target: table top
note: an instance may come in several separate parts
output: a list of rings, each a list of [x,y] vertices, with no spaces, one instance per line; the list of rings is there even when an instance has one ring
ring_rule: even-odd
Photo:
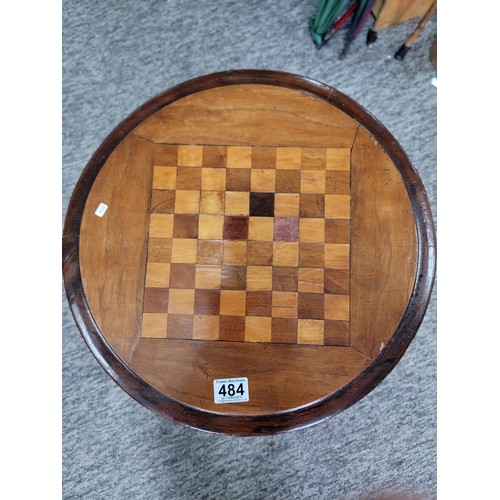
[[[94,154],[75,189],[64,228],[63,272],[70,305],[77,323],[92,352],[115,381],[134,398],[163,417],[200,429],[239,435],[269,434],[306,426],[337,413],[359,400],[387,375],[406,350],[425,313],[435,275],[434,228],[424,187],[407,157],[390,133],[358,104],[332,88],[295,75],[277,72],[249,70],[208,75],[179,85],[150,100],[121,123]]]

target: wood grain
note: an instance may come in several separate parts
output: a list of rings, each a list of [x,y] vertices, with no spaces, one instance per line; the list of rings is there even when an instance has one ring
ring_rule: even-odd
[[[403,180],[391,160],[380,146],[366,130],[360,128],[352,150],[351,281],[351,346],[372,357],[376,356],[393,335],[406,310],[416,278],[417,239],[413,211]]]
[[[128,136],[113,152],[95,180],[88,197],[82,219],[80,238],[80,264],[84,289],[92,314],[113,349],[125,362],[129,359],[140,334],[146,255],[146,248],[149,219],[148,211],[149,195],[153,172],[153,148],[150,142],[135,136]],[[102,219],[93,213],[101,201],[109,206]]]
[[[329,105],[316,97],[291,89],[267,85],[246,84],[215,88],[195,93],[185,97],[158,111],[135,129],[134,133],[157,143],[188,144],[217,144],[259,146],[295,146],[351,148],[358,124],[351,118],[339,109]],[[252,154],[252,149],[228,149],[228,168],[249,168]],[[280,157],[278,165],[294,166],[293,148],[288,158]],[[301,150],[297,150],[298,161],[300,165]]]
[[[257,415],[289,410],[309,403],[341,387],[352,378],[352,373],[361,371],[371,362],[369,358],[348,347],[265,344],[265,348],[258,344],[243,342],[219,342],[159,340],[141,338],[128,365],[146,381],[161,392],[201,410],[215,411],[235,415]],[[249,403],[224,405],[215,405],[213,398],[213,379],[245,376],[249,375],[248,368],[241,361],[246,359],[252,359],[252,365]],[[279,389],[287,386],[287,390]]]

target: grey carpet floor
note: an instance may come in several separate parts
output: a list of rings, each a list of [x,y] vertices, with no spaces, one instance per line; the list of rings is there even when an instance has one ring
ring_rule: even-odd
[[[162,420],[134,401],[110,380],[86,348],[63,298],[63,493],[65,499],[280,499],[285,498],[358,499],[371,492],[390,487],[409,487],[434,498],[436,490],[436,367],[435,300],[431,304],[421,328],[401,362],[371,394],[342,414],[305,430],[264,438],[232,438],[195,431]],[[375,47],[364,46],[367,25],[343,62],[337,59],[343,43],[339,35],[320,51],[315,51],[307,31],[307,19],[316,10],[317,0],[263,1],[198,1],[64,0],[63,7],[63,204],[65,210],[74,185],[90,156],[113,127],[140,104],[166,88],[196,76],[225,69],[250,68],[277,69],[304,75],[336,87],[359,102],[386,125],[405,149],[421,175],[435,211],[436,179],[436,90],[430,82],[435,73],[428,56],[430,44],[436,33],[436,21],[430,22],[403,64],[391,56],[417,24],[415,20],[382,32]]]

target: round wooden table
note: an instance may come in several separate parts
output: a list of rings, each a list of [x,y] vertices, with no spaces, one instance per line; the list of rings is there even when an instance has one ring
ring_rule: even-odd
[[[63,238],[63,272],[69,303],[78,326],[90,350],[114,381],[135,399],[164,418],[196,428],[235,435],[271,434],[311,425],[352,405],[374,388],[395,366],[417,331],[429,301],[435,270],[435,236],[430,208],[422,183],[401,147],[383,125],[351,99],[332,88],[293,74],[247,69],[207,75],[174,87],[144,104],[115,128],[95,153],[76,186],[68,209]]]

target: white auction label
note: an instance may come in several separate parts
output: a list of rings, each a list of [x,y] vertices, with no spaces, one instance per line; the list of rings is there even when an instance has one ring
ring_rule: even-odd
[[[108,207],[106,204],[102,203],[100,203],[95,212],[95,215],[99,216],[97,217],[102,217],[105,213],[107,211]]]
[[[213,384],[214,390],[214,400],[216,404],[227,403],[248,402],[249,400],[248,378],[244,377],[240,378],[215,379]]]

